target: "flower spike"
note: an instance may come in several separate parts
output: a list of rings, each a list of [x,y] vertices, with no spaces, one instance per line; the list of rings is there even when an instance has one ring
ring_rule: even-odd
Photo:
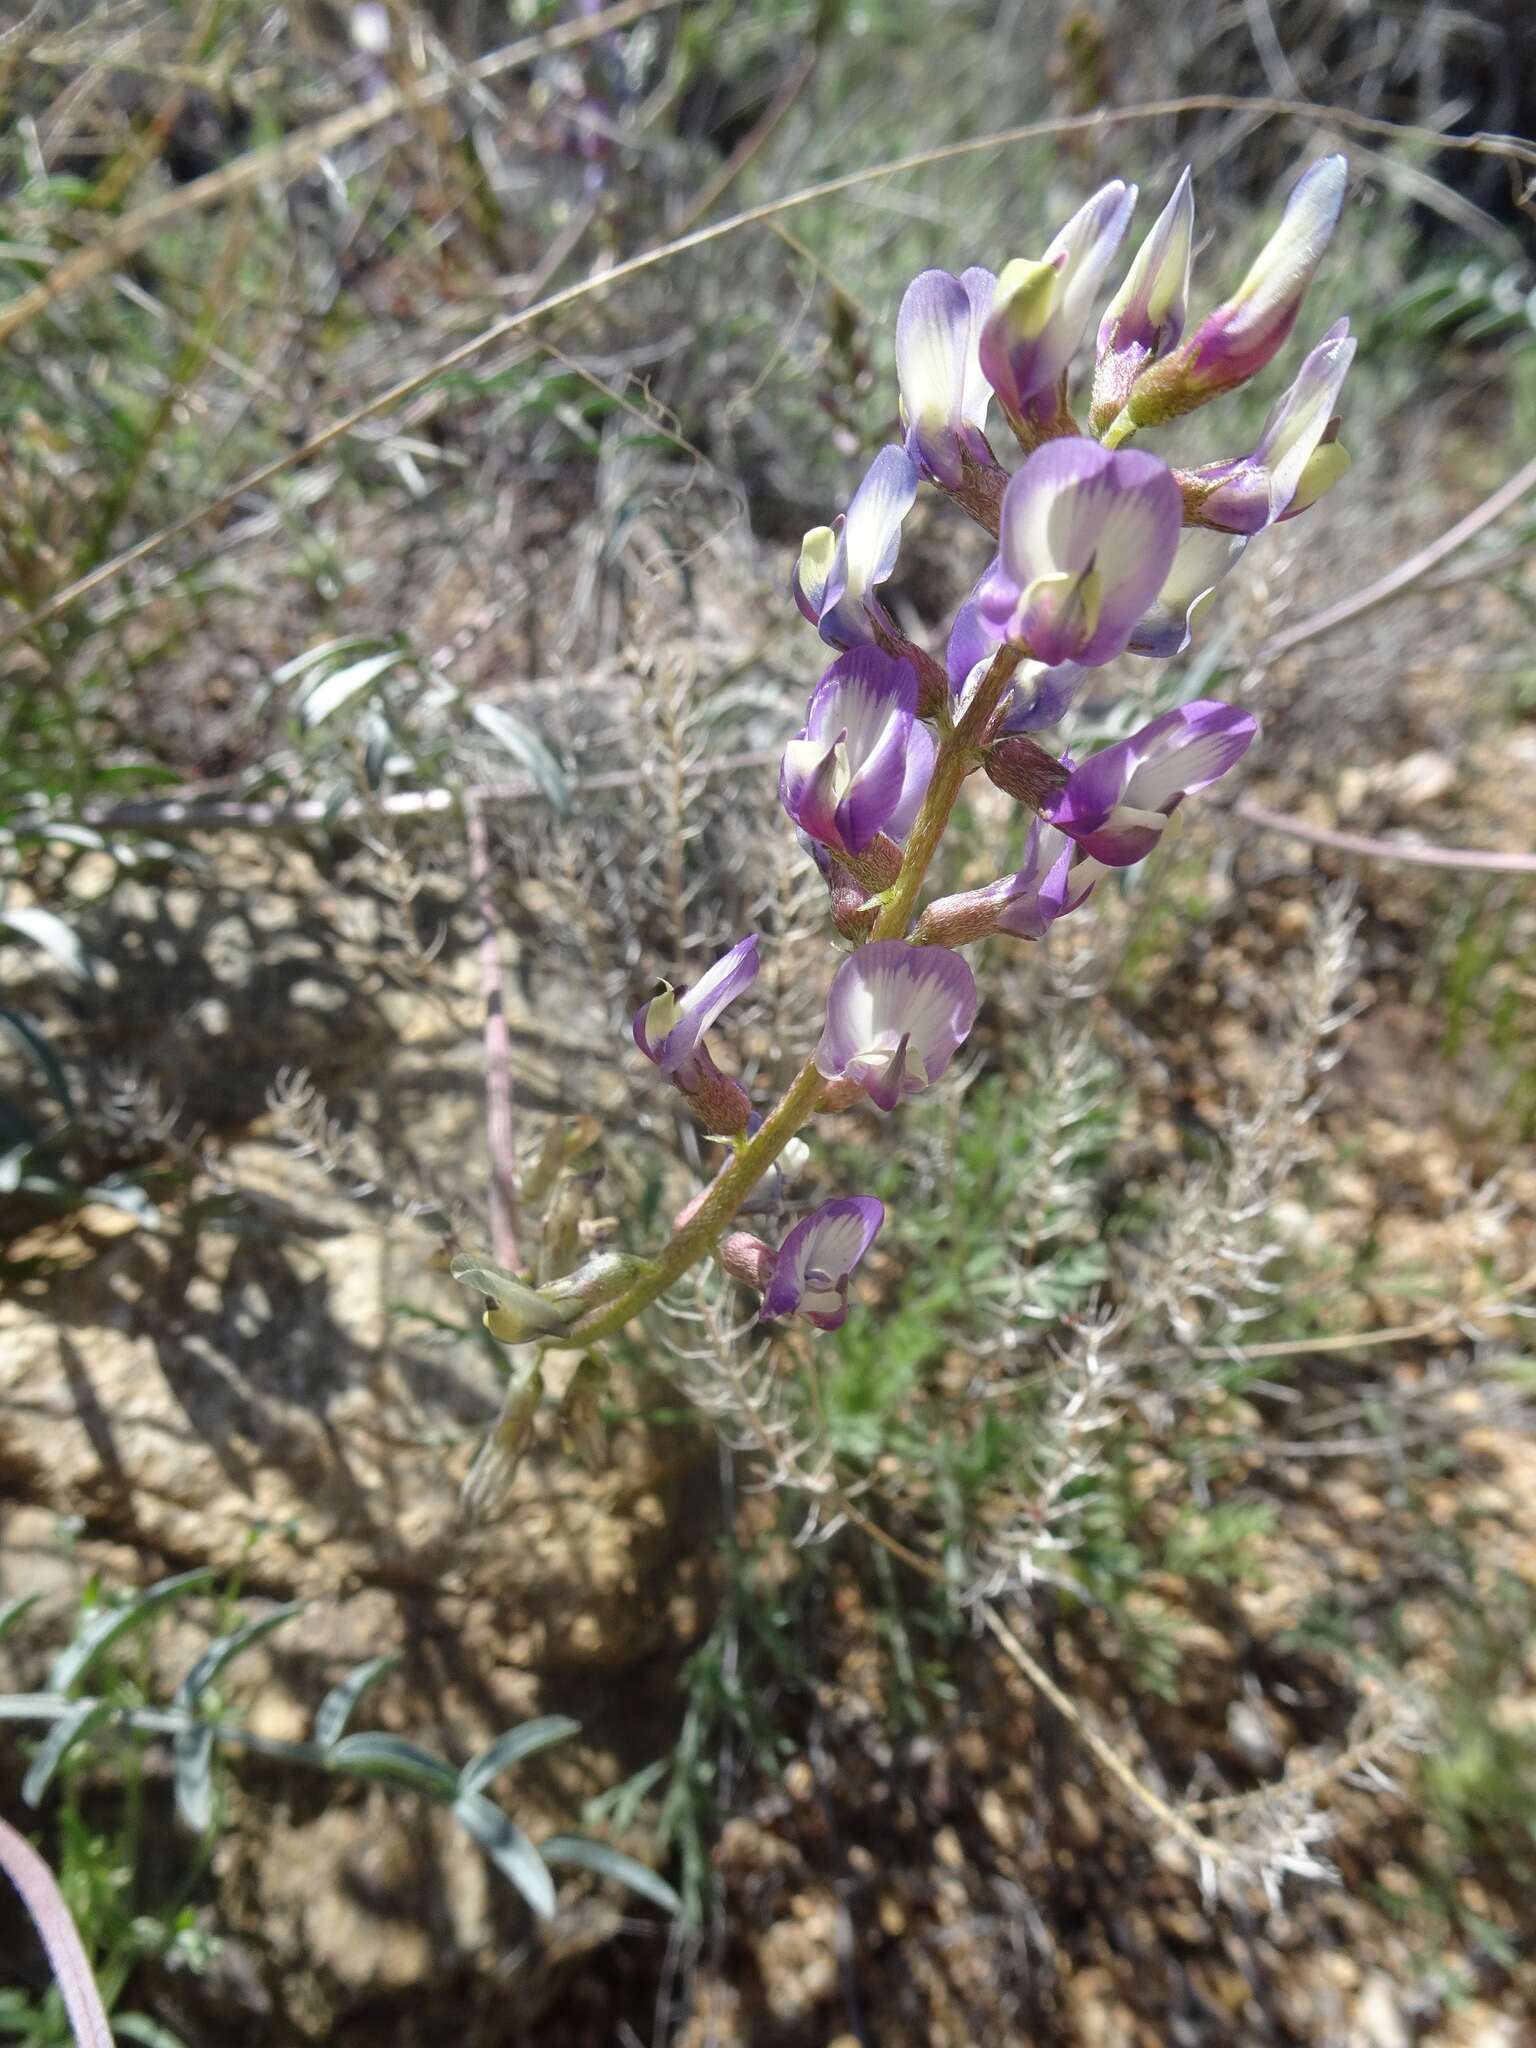
[[[1292,189],[1279,225],[1232,296],[1204,319],[1189,337],[1136,378],[1121,416],[1128,427],[1152,426],[1177,418],[1264,369],[1284,344],[1296,322],[1307,289],[1335,230],[1347,184],[1347,163],[1341,155],[1332,155],[1311,166]]]
[[[1012,480],[1004,497],[999,554],[976,591],[981,614],[992,630],[1049,668],[1068,662],[1097,667],[1124,652],[1138,620],[1156,598],[1173,563],[1182,517],[1182,499],[1171,471],[1158,458],[1138,451],[1113,453],[1088,440],[1055,439],[1032,455]]]
[[[1245,754],[1258,728],[1252,715],[1215,700],[1199,700],[1163,715],[1131,737],[1110,746],[1075,768],[1044,810],[1048,820],[1077,843],[1092,861],[1107,867],[1129,866],[1141,860],[1158,845],[1168,819],[1187,796],[1206,788],[1228,771]]]
[[[785,746],[780,777],[781,802],[798,827],[814,840],[840,854],[862,855],[882,830],[899,842],[910,828],[932,772],[936,749],[930,732],[915,719],[919,683],[910,664],[871,646],[847,651],[828,668],[811,699],[805,727]]]
[[[993,307],[981,329],[978,352],[980,367],[1020,437],[1030,446],[1059,426],[1063,380],[1091,317],[1093,300],[1101,278],[1123,236],[1135,204],[1136,189],[1117,179],[1105,185],[1064,225],[1039,261],[1021,259],[1008,263],[998,277]]]
[[[882,940],[865,945],[845,959],[834,976],[828,993],[825,1027],[815,1055],[816,1068],[827,1079],[855,1082],[882,1110],[891,1111],[903,1097],[920,1092],[939,1078],[974,1024],[978,998],[971,970],[958,955],[938,948],[910,946],[899,940]]]
[[[777,1252],[760,1307],[760,1320],[772,1321],[797,1313],[827,1332],[839,1328],[849,1315],[848,1288],[850,1275],[866,1254],[885,1220],[883,1203],[873,1197],[851,1197],[825,1201],[791,1230]]]

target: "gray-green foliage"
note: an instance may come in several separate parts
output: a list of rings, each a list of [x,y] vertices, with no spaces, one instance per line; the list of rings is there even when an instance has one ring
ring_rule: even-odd
[[[155,1620],[214,1590],[215,1573],[203,1569],[179,1574],[131,1594],[92,1597],[82,1606],[70,1639],[51,1662],[44,1691],[0,1695],[0,1722],[41,1729],[21,1788],[26,1805],[38,1809],[56,1795],[54,1826],[61,1881],[111,2010],[123,1995],[139,1962],[151,1957],[195,1966],[209,1951],[192,1899],[225,1816],[222,1775],[230,1757],[243,1753],[345,1780],[383,1782],[446,1807],[540,1920],[558,1910],[552,1865],[603,1876],[673,1912],[678,1896],[660,1875],[602,1840],[562,1833],[537,1846],[491,1793],[492,1784],[516,1766],[579,1733],[579,1723],[563,1715],[544,1716],[512,1728],[460,1767],[420,1742],[386,1730],[348,1731],[365,1693],[397,1660],[383,1655],[361,1664],[322,1698],[305,1742],[264,1737],[245,1723],[228,1683],[242,1656],[302,1612],[299,1602],[246,1614],[232,1595],[218,1600],[219,1632],[191,1663],[164,1705],[153,1703],[144,1638]],[[141,1901],[137,1867],[150,1823],[148,1753],[170,1745],[176,1813],[191,1840],[185,1873],[170,1900]],[[56,1992],[35,2005],[17,1993],[0,1993],[0,2029],[40,2045],[70,2039]],[[113,2022],[128,2039],[155,2040],[156,2021],[129,2013]],[[33,1602],[21,1597],[0,1605],[0,1636],[21,1622]]]

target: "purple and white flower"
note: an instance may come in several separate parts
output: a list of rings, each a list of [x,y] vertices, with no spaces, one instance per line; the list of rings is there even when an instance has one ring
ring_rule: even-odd
[[[1341,155],[1331,155],[1310,166],[1292,190],[1279,225],[1232,296],[1206,317],[1179,346],[1143,371],[1130,391],[1122,417],[1129,426],[1152,426],[1178,417],[1262,370],[1278,352],[1294,328],[1308,286],[1334,233],[1347,185],[1347,163]]]
[[[883,1111],[891,1111],[904,1096],[920,1092],[939,1078],[974,1024],[978,999],[971,970],[957,954],[935,947],[913,947],[899,940],[881,940],[860,947],[839,966],[828,991],[826,1023],[814,1057],[817,1069],[826,1079],[857,1082]]]
[[[636,1012],[632,1021],[633,1037],[640,1051],[666,1074],[685,1079],[701,1048],[702,1037],[728,1005],[750,985],[758,971],[758,937],[753,933],[739,942],[712,965],[698,981],[680,992],[664,982],[660,992]]]
[[[1152,606],[1172,566],[1181,528],[1183,500],[1171,471],[1159,458],[1136,450],[1114,453],[1087,439],[1055,438],[1031,455],[1010,483],[1003,500],[999,553],[975,591],[982,617],[991,630],[1051,669],[1067,661],[1097,667],[1125,651],[1139,618]]]
[[[916,465],[902,447],[889,446],[876,455],[847,508],[832,525],[807,531],[792,578],[792,591],[801,612],[830,646],[844,650],[876,642],[875,622],[886,623],[875,592],[891,575],[899,552],[902,521],[914,502],[919,478]]]
[[[919,684],[912,666],[871,646],[848,651],[829,667],[809,702],[806,726],[785,746],[779,789],[785,810],[806,835],[837,853],[861,855],[882,831],[899,843],[910,829],[928,785],[935,759],[935,743],[927,728],[915,719]]]
[[[1019,259],[1007,264],[999,275],[992,308],[980,331],[979,366],[1012,420],[1027,430],[1048,428],[1059,414],[1062,381],[1088,325],[1098,285],[1127,227],[1135,202],[1135,189],[1116,179],[1102,187],[1060,230],[1039,261]]]
[[[1271,411],[1258,442],[1246,457],[1197,469],[1186,478],[1186,488],[1202,490],[1190,513],[1204,526],[1228,533],[1250,536],[1309,507],[1347,471],[1350,458],[1336,440],[1336,403],[1357,348],[1346,319],[1341,319],[1307,355],[1294,382]]]
[[[1203,699],[1168,712],[1131,737],[1111,745],[1073,769],[1044,811],[1047,820],[1074,841],[1091,860],[1105,867],[1124,867],[1140,861],[1158,845],[1167,821],[1186,797],[1213,784],[1244,755],[1258,730],[1252,715],[1225,703]]]
[[[984,887],[932,902],[925,910],[918,926],[918,937],[941,945],[960,946],[1000,932],[1038,941],[1058,919],[1079,907],[1092,891],[1101,870],[1095,863],[1083,861],[1075,844],[1058,829],[1037,818],[1032,820],[1023,863],[1017,872]]]
[[[1097,336],[1097,360],[1089,423],[1099,432],[1117,416],[1141,370],[1179,342],[1186,319],[1193,244],[1194,212],[1191,172],[1186,166],[1169,201],[1140,248],[1120,288],[1103,316]]]
[[[997,466],[984,432],[992,391],[979,365],[978,346],[981,326],[990,311],[998,280],[991,271],[974,266],[958,277],[941,270],[924,271],[908,286],[897,317],[895,353],[906,452],[926,478],[944,487],[957,488],[963,483],[966,461],[991,469]]]
[[[997,930],[1028,939],[1039,940],[1056,920],[1080,907],[1092,891],[1097,875],[1074,872],[1077,848],[1059,829],[1039,819],[1032,823],[1022,866],[1006,883],[998,905]]]
[[[884,1221],[884,1205],[874,1197],[850,1197],[827,1200],[791,1229],[777,1252],[760,1308],[760,1320],[772,1321],[797,1313],[825,1331],[836,1330],[847,1320],[849,1277],[868,1251]]]
[[[1203,528],[1186,528],[1181,534],[1170,571],[1151,609],[1136,623],[1126,651],[1163,660],[1181,653],[1189,646],[1195,624],[1217,587],[1245,552],[1248,540]]]

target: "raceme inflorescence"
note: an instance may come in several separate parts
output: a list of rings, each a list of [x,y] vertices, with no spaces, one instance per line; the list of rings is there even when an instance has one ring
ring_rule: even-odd
[[[841,516],[806,535],[790,580],[795,603],[833,654],[781,756],[781,806],[826,883],[829,914],[845,950],[829,981],[821,1039],[778,1101],[763,1111],[709,1053],[705,1035],[759,972],[759,938],[747,935],[686,989],[664,984],[633,1018],[634,1040],[730,1154],[654,1258],[603,1256],[544,1294],[502,1289],[496,1335],[583,1343],[615,1332],[705,1257],[760,1294],[762,1320],[796,1317],[827,1331],[848,1316],[850,1279],[883,1224],[882,1204],[867,1196],[838,1196],[800,1218],[776,1248],[732,1224],[810,1119],[866,1099],[885,1115],[939,1080],[976,1021],[976,976],[961,949],[993,936],[1037,941],[1084,905],[1105,874],[1153,855],[1176,808],[1230,771],[1256,737],[1253,716],[1219,700],[1187,702],[1080,760],[1041,741],[1067,714],[1092,671],[1126,654],[1162,661],[1188,648],[1206,602],[1258,533],[1309,508],[1348,468],[1335,408],[1356,345],[1341,319],[1311,348],[1247,453],[1188,469],[1133,442],[1256,376],[1286,344],[1341,210],[1348,168],[1337,154],[1310,165],[1291,190],[1280,223],[1234,290],[1190,329],[1187,317],[1194,238],[1193,186],[1186,170],[1098,320],[1091,378],[1076,381],[1077,362],[1135,205],[1135,189],[1116,179],[1092,196],[1036,258],[916,277],[902,298],[893,341],[903,440],[879,450]],[[924,487],[941,494],[991,536],[996,552],[954,618],[943,660],[907,637],[881,593],[896,568],[904,521]],[[1029,815],[1022,866],[985,885],[920,901],[964,781],[979,770]],[[1023,455],[1011,473],[996,453],[998,415]]]

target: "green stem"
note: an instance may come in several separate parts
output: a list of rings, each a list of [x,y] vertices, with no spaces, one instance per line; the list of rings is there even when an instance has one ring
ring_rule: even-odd
[[[826,1084],[810,1058],[753,1137],[747,1141],[711,1187],[703,1203],[624,1293],[602,1310],[571,1325],[561,1338],[562,1345],[594,1340],[617,1332],[670,1287],[687,1269],[707,1255],[758,1182],[817,1108]]]
[[[904,938],[927,870],[947,828],[952,810],[964,780],[977,764],[980,740],[1021,660],[1022,652],[1005,645],[999,649],[958,725],[941,740],[927,795],[908,840],[900,874],[887,894],[871,936],[876,939]]]
[[[712,1185],[702,1204],[625,1291],[607,1306],[568,1326],[561,1344],[592,1342],[618,1332],[712,1249],[758,1182],[820,1105],[826,1084],[810,1058],[762,1125]],[[942,839],[961,786],[978,760],[981,739],[1022,657],[1020,651],[1004,646],[999,650],[957,726],[942,734],[928,793],[908,841],[897,880],[887,892],[873,938],[904,937],[924,876]]]

